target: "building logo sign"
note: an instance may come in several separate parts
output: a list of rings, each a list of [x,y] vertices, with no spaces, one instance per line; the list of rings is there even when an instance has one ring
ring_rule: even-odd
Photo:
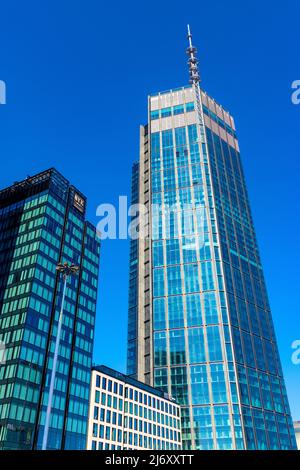
[[[85,207],[85,201],[81,196],[76,193],[75,192],[74,199],[74,207],[76,207],[80,212],[84,213]]]

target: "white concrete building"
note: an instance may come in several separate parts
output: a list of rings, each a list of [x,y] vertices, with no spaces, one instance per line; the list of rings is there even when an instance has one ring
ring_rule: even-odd
[[[181,449],[181,425],[180,406],[173,401],[168,395],[163,392],[105,366],[98,366],[93,368],[92,373],[90,396],[87,448],[89,450],[128,450],[137,449],[176,450]]]

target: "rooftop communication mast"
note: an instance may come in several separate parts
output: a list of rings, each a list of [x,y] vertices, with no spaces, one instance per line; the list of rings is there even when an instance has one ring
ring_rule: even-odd
[[[193,46],[192,41],[192,36],[189,25],[187,25],[187,29],[188,33],[187,37],[189,42],[189,46],[186,50],[186,52],[189,57],[188,61],[190,78],[190,82],[193,86],[195,95],[196,108],[197,114],[197,118],[200,129],[200,142],[205,145],[206,140],[205,137],[205,133],[204,120],[202,108],[202,104],[201,93],[199,84],[201,80],[198,65],[198,60],[196,56],[198,50]],[[207,154],[207,149],[205,149],[205,150]],[[204,151],[204,148],[201,150]]]

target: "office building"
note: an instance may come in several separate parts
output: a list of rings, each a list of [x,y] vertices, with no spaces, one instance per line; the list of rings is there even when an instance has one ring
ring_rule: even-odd
[[[131,450],[135,449],[172,450],[181,450],[180,407],[165,393],[105,366],[95,366],[92,371],[87,446],[87,450]]]
[[[90,381],[96,306],[99,258],[99,240],[94,227],[85,220],[86,197],[58,172],[52,168],[2,190],[0,196],[0,339],[5,349],[5,357],[0,366],[0,449],[40,449],[42,444],[51,373],[53,366],[54,349],[58,328],[59,313],[62,300],[63,281],[56,268],[59,262],[73,263],[79,267],[79,274],[68,280],[65,298],[62,329],[52,407],[47,449],[85,449],[86,441]]]
[[[140,160],[133,168],[133,198],[150,210],[149,235],[131,241],[127,373],[141,381],[159,388],[172,395],[181,406],[183,449],[292,449],[296,446],[294,432],[257,242],[251,214],[234,121],[233,117],[201,88],[196,53],[189,34],[189,47],[190,85],[150,95],[148,101],[148,123],[140,131]]]

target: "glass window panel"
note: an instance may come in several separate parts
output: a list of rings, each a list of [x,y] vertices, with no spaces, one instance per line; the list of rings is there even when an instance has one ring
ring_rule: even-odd
[[[157,299],[153,299],[153,327],[155,330],[164,329],[166,328],[165,309],[165,299],[163,298],[155,298]]]
[[[202,314],[201,305],[200,294],[190,294],[185,296],[186,301],[187,319],[187,325],[190,326],[198,326],[203,325]]]
[[[206,325],[207,324],[214,324],[218,323],[218,313],[216,296],[215,292],[204,292],[203,295],[205,314]]]
[[[190,371],[191,369],[191,379],[192,401],[192,405],[197,405],[206,404],[210,402],[209,395],[208,383],[206,366],[204,365],[202,366],[191,366]]]
[[[183,304],[183,300],[181,296],[170,296],[168,299],[168,312],[169,324],[169,328],[176,328],[184,326],[184,317]]]
[[[206,362],[206,357],[205,353],[204,340],[203,328],[189,328],[188,331],[189,351],[189,355],[190,363],[201,363]]]
[[[207,329],[207,341],[210,360],[211,361],[215,362],[216,361],[223,361],[222,352],[220,334],[219,327],[217,326],[208,326]]]
[[[182,330],[176,330],[170,331],[170,359],[171,365],[174,364],[174,365],[179,364],[184,364],[186,361],[186,350],[185,343],[184,330],[180,329]]]
[[[162,366],[167,365],[167,346],[166,333],[164,332],[155,332],[154,335],[154,365],[157,366]]]

